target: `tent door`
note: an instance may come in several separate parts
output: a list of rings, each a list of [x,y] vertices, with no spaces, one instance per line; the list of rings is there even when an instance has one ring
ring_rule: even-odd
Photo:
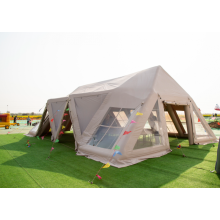
[[[192,123],[190,111],[188,105],[174,105],[165,103],[164,106],[165,115],[167,128],[168,135],[174,137],[181,137],[188,138],[189,140],[189,144],[193,144],[193,138]]]

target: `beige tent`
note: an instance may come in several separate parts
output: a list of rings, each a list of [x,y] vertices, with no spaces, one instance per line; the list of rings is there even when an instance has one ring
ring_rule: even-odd
[[[119,78],[114,79],[82,86],[78,88],[66,97],[48,100],[43,117],[37,131],[33,136],[46,134],[51,126],[52,132],[51,140],[60,139],[60,130],[69,130],[72,125],[75,142],[75,148],[77,151],[77,155],[81,155],[97,161],[107,163],[112,156],[116,145],[120,147],[120,151],[122,155],[116,154],[110,162],[111,165],[119,168],[128,166],[150,158],[159,157],[171,152],[168,136],[184,137],[188,138],[190,144],[203,144],[217,142],[216,137],[203,117],[192,98],[187,93],[171,76],[167,74],[161,66],[157,66]]]

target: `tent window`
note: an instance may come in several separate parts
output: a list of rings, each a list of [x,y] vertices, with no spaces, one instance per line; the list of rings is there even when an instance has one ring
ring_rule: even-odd
[[[111,107],[108,111],[101,124],[101,125],[106,126],[118,127],[125,127],[129,118],[132,113],[133,109],[129,109],[121,108],[123,109],[117,108],[113,108]]]
[[[111,149],[114,144],[122,131],[123,128],[111,128],[100,126],[99,127],[96,133],[91,140],[90,139],[89,145],[96,146],[97,144],[97,146],[102,148]]]
[[[111,149],[114,145],[117,139],[121,133],[123,129],[127,124],[130,117],[134,109],[118,108],[116,108],[110,107],[106,115],[103,119],[101,123],[92,137],[89,142],[89,145],[95,146],[107,149]]]
[[[158,101],[157,101],[146,123],[145,124],[144,128],[136,143],[134,147],[134,150],[152,146],[161,145],[162,143],[162,130],[160,117],[159,112]]]
[[[170,133],[178,133],[178,131],[177,131],[175,126],[168,112],[166,110],[165,112],[165,116],[167,128],[167,132]]]
[[[176,112],[179,118],[181,123],[182,123],[182,125],[185,131],[185,133],[188,133],[187,128],[185,115],[185,111],[181,111],[180,110],[176,111]]]
[[[205,129],[202,123],[201,122],[200,118],[198,116],[194,107],[193,105],[193,114],[195,129],[196,136],[197,138],[207,136],[209,135]]]

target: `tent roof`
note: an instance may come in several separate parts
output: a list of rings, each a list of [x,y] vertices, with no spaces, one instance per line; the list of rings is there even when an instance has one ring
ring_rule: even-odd
[[[154,66],[156,67],[149,68],[145,70],[140,71],[121,77],[113,79],[81,86],[75,90],[69,95],[74,95],[78,96],[80,94],[85,94],[105,93],[111,90],[116,90],[117,88],[117,93],[125,93],[137,98],[141,98],[145,99],[147,96],[147,94],[154,92],[158,94],[162,97],[163,95],[164,100],[180,100],[181,97],[187,99],[190,97],[187,93],[161,66]]]
[[[115,89],[119,87],[127,81],[133,77],[137,76],[136,75],[145,73],[145,72],[150,70],[151,74],[154,75],[156,74],[156,70],[161,66],[157,66],[150,68],[140,71],[130,74],[120,77],[104,81],[94,83],[81,86],[76,89],[71,93],[69,94],[77,94],[94,92],[98,92]]]

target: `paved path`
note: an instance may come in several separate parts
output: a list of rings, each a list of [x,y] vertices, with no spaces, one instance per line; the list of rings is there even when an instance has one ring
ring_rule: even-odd
[[[10,128],[8,129],[3,128],[5,127],[0,127],[0,135],[3,134],[7,134],[8,132],[13,133],[22,133],[26,134],[35,126],[30,126],[24,125],[28,122],[25,120],[18,120],[17,123],[20,123],[20,126],[14,125],[16,126],[10,126]],[[38,122],[40,120],[34,120],[32,123]],[[10,122],[13,123],[13,121]]]

